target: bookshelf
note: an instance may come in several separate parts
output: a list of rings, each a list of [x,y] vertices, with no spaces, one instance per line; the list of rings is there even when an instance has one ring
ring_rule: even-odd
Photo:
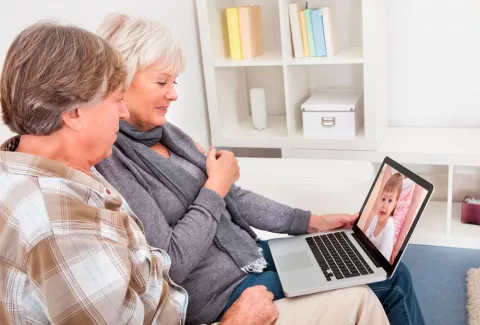
[[[386,68],[386,5],[384,0],[309,0],[309,8],[335,6],[338,25],[338,37],[341,48],[334,56],[294,58],[293,52],[288,5],[299,1],[288,0],[196,0],[197,12],[212,145],[224,147],[289,148],[336,150],[376,150],[387,127],[386,110],[387,99],[386,94],[387,73]],[[300,106],[317,88],[362,88],[364,97],[363,126],[354,138],[304,138]],[[263,55],[250,59],[232,60],[229,55],[224,9],[237,6],[260,5],[264,51]],[[265,89],[267,109],[267,129],[259,131],[253,129],[249,100],[249,88],[260,87]]]

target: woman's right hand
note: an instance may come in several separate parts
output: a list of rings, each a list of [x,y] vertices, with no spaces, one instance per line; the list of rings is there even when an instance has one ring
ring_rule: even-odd
[[[206,166],[208,177],[205,187],[217,192],[222,198],[226,196],[234,182],[240,177],[240,170],[237,159],[235,157],[232,152],[222,150],[217,152],[214,147],[211,147],[207,155]]]

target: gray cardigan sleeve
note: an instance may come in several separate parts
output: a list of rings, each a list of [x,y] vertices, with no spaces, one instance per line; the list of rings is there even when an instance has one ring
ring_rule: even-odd
[[[167,222],[161,210],[146,189],[139,184],[132,172],[119,161],[108,158],[95,167],[126,200],[138,218],[142,221],[145,231],[145,235],[150,246],[165,250],[172,260],[170,276],[177,283],[182,283],[203,257],[213,241],[217,227],[217,223],[225,206],[225,202],[221,196],[209,189],[203,188],[184,216],[172,228]],[[142,212],[147,210],[149,213]]]
[[[306,233],[309,220],[311,216],[311,212],[291,207],[280,203],[248,190],[242,188],[238,186],[234,185],[232,189],[236,197],[239,210],[249,225],[258,229],[264,230],[276,233],[283,233],[291,235],[300,235]]]

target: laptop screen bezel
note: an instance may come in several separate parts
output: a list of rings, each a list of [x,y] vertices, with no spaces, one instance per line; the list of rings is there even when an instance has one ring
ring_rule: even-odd
[[[372,185],[361,208],[359,217],[353,225],[352,229],[357,235],[360,240],[370,252],[372,256],[381,266],[386,272],[389,278],[394,272],[407,246],[411,236],[425,207],[429,201],[434,189],[434,185],[418,175],[414,173],[390,158],[391,157],[385,157],[384,161],[383,161]],[[388,165],[414,182],[426,190],[427,193],[423,201],[399,251],[393,263],[391,264],[368,238],[358,226],[358,223],[373,191],[381,173],[386,165]]]

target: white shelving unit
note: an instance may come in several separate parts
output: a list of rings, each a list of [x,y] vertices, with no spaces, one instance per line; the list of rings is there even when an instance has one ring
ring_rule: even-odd
[[[307,158],[316,158],[369,161],[379,163],[387,156],[404,164],[417,164],[445,166],[447,171],[447,197],[445,201],[436,201],[430,203],[421,219],[412,239],[412,243],[432,245],[458,247],[480,249],[480,225],[461,224],[461,202],[453,202],[454,172],[456,167],[471,166],[480,166],[480,146],[476,145],[475,141],[468,141],[480,137],[480,129],[472,128],[423,128],[389,127],[386,131],[385,135],[377,149],[369,151],[355,150],[313,150],[298,148],[291,148],[283,150],[284,157]]]
[[[449,226],[448,218],[444,218],[444,213],[447,208],[447,202],[435,202],[431,202],[422,216],[412,236],[411,241],[412,244],[430,245],[452,247],[476,249],[480,249],[480,226],[465,224],[461,222],[461,203],[454,203],[452,207],[452,215],[450,224]]]
[[[288,8],[288,4],[302,1],[290,0],[196,0],[212,143],[216,146],[252,148],[281,148],[282,157],[302,158],[352,159],[381,162],[386,155],[404,164],[446,165],[448,172],[448,193],[446,202],[431,202],[424,215],[412,239],[413,243],[472,248],[480,248],[480,226],[461,224],[460,219],[460,203],[453,202],[454,167],[459,166],[480,166],[480,148],[475,141],[466,140],[480,138],[480,129],[388,127],[387,118],[387,22],[388,0],[311,0],[308,5],[313,8],[329,5],[336,7],[340,41],[342,50],[337,55],[330,57],[297,59],[293,57]],[[362,88],[364,93],[364,115],[363,126],[357,133],[355,138],[320,138],[310,139],[303,136],[300,106],[316,88],[333,88]],[[222,23],[222,10],[229,7],[259,4],[262,9],[262,29],[265,51],[265,55],[249,60],[231,60],[228,56],[228,42]],[[253,87],[264,87],[266,92],[268,119],[268,129],[261,131],[253,130],[249,109],[248,90]]]
[[[376,150],[386,127],[386,97],[385,93],[386,75],[386,19],[385,0],[309,0],[309,7],[336,6],[341,51],[333,57],[320,57],[294,58],[292,46],[288,5],[298,1],[292,0],[197,0],[197,10],[212,142],[214,146],[235,147],[335,149],[354,150]],[[361,88],[364,92],[364,116],[363,127],[354,138],[306,139],[303,135],[300,106],[316,88]],[[261,11],[264,54],[253,59],[233,60],[229,58],[224,9],[244,5],[261,5]],[[249,88],[260,87],[265,89],[267,105],[268,128],[261,131],[253,130],[249,108]]]
[[[388,127],[377,149],[368,151],[356,150],[310,150],[299,147],[292,147],[283,151],[284,155],[290,157],[317,158],[348,159],[363,160],[375,162],[381,162],[385,156],[389,156],[398,161],[407,164],[416,164],[454,166],[480,166],[480,146],[473,140],[480,138],[480,128],[430,128]]]

